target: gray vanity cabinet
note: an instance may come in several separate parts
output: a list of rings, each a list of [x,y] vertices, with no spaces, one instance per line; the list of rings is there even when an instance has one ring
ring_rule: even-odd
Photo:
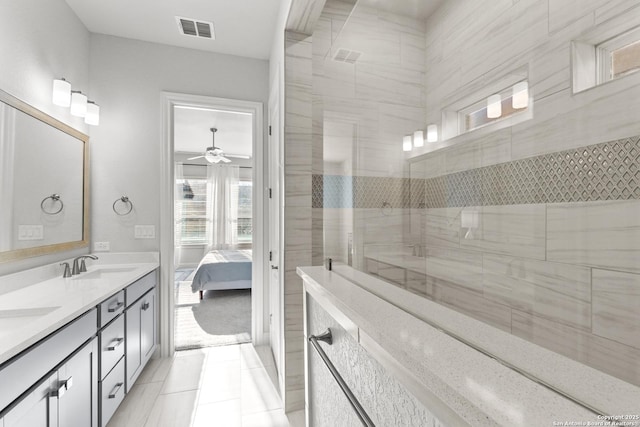
[[[8,410],[3,418],[5,427],[97,427],[97,340],[94,338],[74,354],[53,373],[33,387]]]
[[[97,338],[94,338],[58,369],[57,392],[53,392],[58,396],[51,403],[53,407],[57,402],[58,422],[58,427],[77,427],[98,426],[97,418],[98,412],[97,388],[98,382],[98,351]]]
[[[57,406],[52,404],[49,408],[49,401],[55,399],[50,396],[51,392],[57,383],[57,373],[55,373],[45,379],[37,385],[17,404],[8,412],[0,422],[0,427],[45,427],[58,425],[55,421],[57,418],[56,414]]]
[[[127,307],[125,311],[126,335],[126,388],[127,394],[156,349],[157,337],[157,317],[156,284],[156,272],[154,271],[126,289]]]

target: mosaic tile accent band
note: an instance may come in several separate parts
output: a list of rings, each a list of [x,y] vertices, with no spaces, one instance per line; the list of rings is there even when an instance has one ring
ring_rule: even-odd
[[[628,138],[470,170],[428,179],[391,178],[383,177],[348,177],[328,175],[313,175],[312,199],[314,208],[381,208],[386,202],[394,208],[431,208],[530,204],[640,199],[640,136]]]

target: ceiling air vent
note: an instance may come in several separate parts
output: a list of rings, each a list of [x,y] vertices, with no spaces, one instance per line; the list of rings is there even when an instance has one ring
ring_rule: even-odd
[[[333,60],[340,62],[345,62],[353,64],[358,60],[362,53],[355,51],[351,51],[343,48],[339,48],[333,58]]]
[[[215,35],[213,25],[214,24],[210,22],[197,20],[189,18],[180,17],[176,16],[176,21],[177,21],[180,32],[185,35],[213,39],[215,39]]]

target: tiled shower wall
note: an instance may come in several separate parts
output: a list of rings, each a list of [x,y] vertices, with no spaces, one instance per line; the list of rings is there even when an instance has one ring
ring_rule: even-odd
[[[571,88],[571,41],[597,38],[599,33],[640,25],[640,6],[637,1],[506,0],[491,2],[454,0],[445,2],[422,26],[412,19],[357,6],[353,29],[348,19],[345,32],[335,17],[324,14],[324,25],[314,35],[314,170],[313,188],[314,262],[331,252],[344,255],[345,229],[350,229],[355,239],[356,267],[402,282],[402,286],[506,331],[640,386],[640,203],[639,148],[640,72],[575,95]],[[533,102],[533,119],[497,130],[485,129],[417,149],[406,159],[400,150],[401,137],[429,123],[441,123],[442,110],[515,69],[526,69]],[[344,121],[354,124],[351,171],[341,174],[338,168],[326,168],[331,143],[323,134],[327,122]],[[375,55],[376,63],[337,64],[324,52],[343,48]],[[411,244],[419,243],[424,249],[406,265]],[[370,269],[364,260],[368,255],[380,262]],[[344,224],[344,210],[351,211],[351,224]],[[423,76],[419,91],[413,77]],[[378,47],[375,52],[368,52],[368,42]]]

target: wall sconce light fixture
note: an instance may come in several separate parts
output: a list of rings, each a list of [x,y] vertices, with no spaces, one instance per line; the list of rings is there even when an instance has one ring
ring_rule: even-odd
[[[437,125],[435,124],[429,124],[427,128],[427,142],[437,142],[438,138],[438,132]]]
[[[488,97],[487,102],[487,118],[499,118],[502,114],[501,101],[502,103],[501,94],[495,94]]]
[[[71,84],[63,78],[59,79],[54,79],[53,84],[52,101],[54,105],[65,107],[69,107],[71,104]]]
[[[100,107],[95,102],[91,101],[87,101],[87,110],[85,118],[85,123],[95,126],[99,125],[99,119]]]
[[[85,118],[85,123],[96,126],[99,125],[99,118],[100,108],[94,101],[88,101],[87,96],[78,90],[71,90],[71,84],[63,78],[53,80],[52,101],[54,105],[65,107],[70,107],[70,113],[75,116]]]
[[[414,132],[413,139],[413,143],[414,147],[423,147],[424,145],[424,134],[422,130],[417,130]]]
[[[528,107],[529,101],[528,81],[522,81],[514,85],[512,89],[512,107],[515,109],[520,109]]]
[[[412,137],[411,135],[407,135],[403,137],[403,150],[404,152],[408,152],[412,150]]]
[[[85,117],[87,112],[87,96],[83,94],[79,91],[71,91],[71,104],[70,113],[75,116],[80,117]]]

